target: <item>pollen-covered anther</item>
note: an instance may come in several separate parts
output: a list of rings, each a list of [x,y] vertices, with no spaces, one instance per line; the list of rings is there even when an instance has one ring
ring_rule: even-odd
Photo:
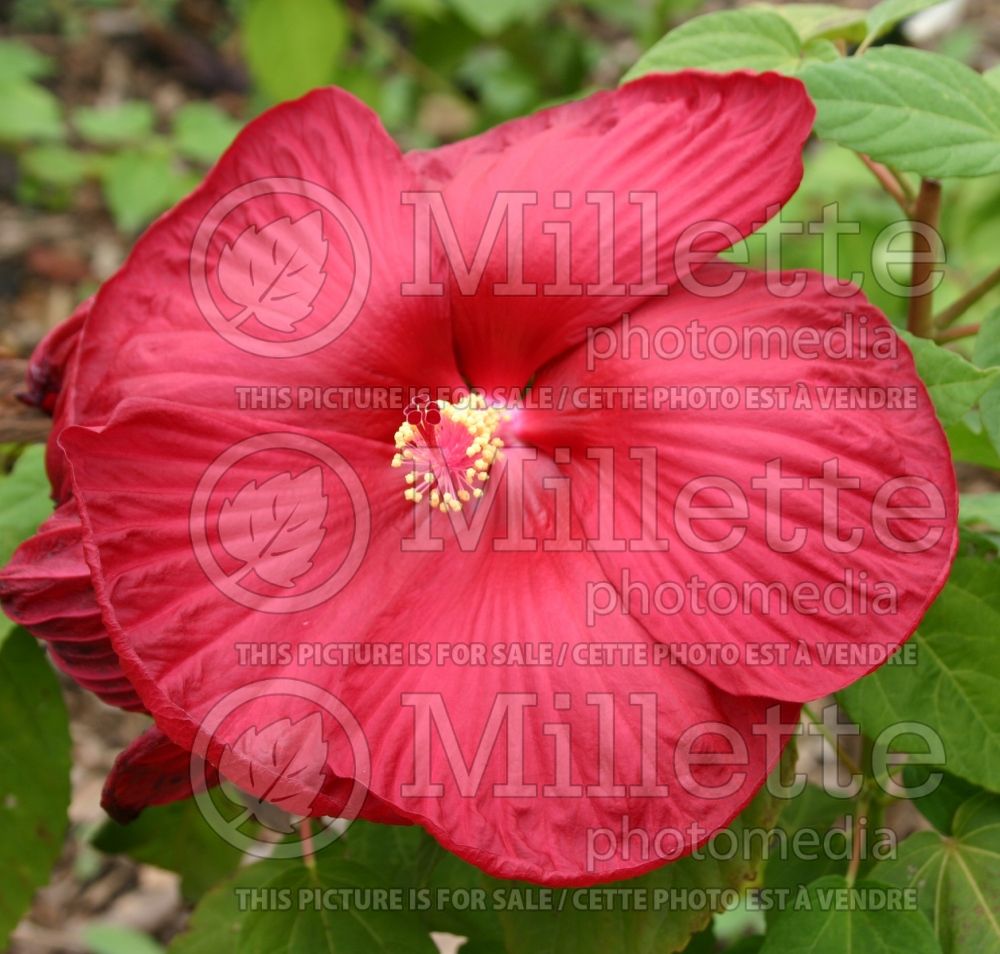
[[[488,406],[482,396],[473,394],[460,404],[432,400],[420,395],[406,408],[404,420],[395,434],[395,453],[391,462],[392,467],[406,467],[404,497],[416,504],[426,498],[431,507],[444,512],[457,512],[472,499],[482,497],[491,466],[501,455],[502,440],[496,435],[501,423],[510,416],[503,409]]]

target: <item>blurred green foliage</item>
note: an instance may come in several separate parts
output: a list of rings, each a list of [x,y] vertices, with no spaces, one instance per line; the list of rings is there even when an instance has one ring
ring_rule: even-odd
[[[332,82],[349,90],[376,110],[391,133],[407,148],[431,146],[478,132],[515,116],[616,83],[641,50],[699,5],[699,0],[644,0],[626,5],[613,0],[383,0],[364,4],[335,0],[227,0],[195,4],[178,0],[13,0],[7,15],[10,38],[0,41],[0,147],[19,156],[18,201],[51,209],[70,208],[81,184],[97,181],[116,224],[126,235],[136,232],[189,190],[232,139],[241,124],[271,104]],[[138,92],[119,102],[77,102],[80,93],[60,84],[60,60],[75,48],[98,48],[119,42],[102,35],[101,17],[129,16],[139,32],[164,33],[207,47],[247,76],[243,96],[218,102],[225,90],[190,89],[190,101],[165,116]],[[60,53],[50,57],[39,51],[37,42]]]
[[[163,32],[202,44],[247,76],[243,96],[222,96],[210,89],[186,89],[190,101],[164,113],[138,95],[112,104],[61,102],[56,62],[25,40],[0,40],[0,91],[6,106],[0,117],[0,143],[20,157],[19,200],[51,208],[67,208],[82,182],[98,181],[108,208],[122,232],[134,233],[188,191],[231,140],[241,124],[268,106],[330,82],[342,86],[370,105],[405,149],[427,147],[479,132],[510,118],[617,83],[651,47],[648,58],[722,68],[708,61],[720,44],[718,32],[727,16],[758,57],[753,30],[768,28],[764,41],[773,45],[772,58],[790,57],[791,64],[836,56],[833,44],[875,39],[905,13],[928,4],[922,0],[887,0],[866,16],[836,4],[753,3],[748,10],[694,20],[704,0],[355,0],[74,0],[12,0],[8,15],[10,33],[59,38],[63,48],[104,42],[98,25],[102,16],[128,14],[144,31]],[[862,235],[845,239],[838,266],[845,275],[872,267],[862,259],[895,210],[851,152],[825,147],[810,156],[805,187],[786,217],[817,213],[831,195],[841,199],[843,216],[862,222]],[[784,242],[791,251],[790,266],[819,267],[816,235]],[[872,283],[866,289],[880,306],[898,317],[898,304]],[[963,49],[947,52],[974,56],[980,41],[966,30]],[[993,184],[977,188],[981,201],[1000,202],[1000,190]],[[969,212],[964,201],[947,205],[946,216]],[[979,249],[995,243],[991,221]]]

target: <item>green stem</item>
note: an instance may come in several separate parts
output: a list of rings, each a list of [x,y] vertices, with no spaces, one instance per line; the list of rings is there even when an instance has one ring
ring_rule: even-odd
[[[914,197],[910,186],[896,173],[884,164],[876,162],[863,153],[857,153],[861,161],[873,174],[882,187],[896,202],[908,218],[913,215],[913,201]]]
[[[852,816],[852,837],[851,854],[845,878],[851,887],[855,883],[860,867],[863,844],[864,831],[867,827],[869,801],[866,793],[859,798]]]
[[[944,344],[967,337],[976,335],[981,329],[981,324],[972,324],[939,331],[935,336],[935,341],[940,344]]]
[[[818,730],[834,751],[838,759],[852,776],[864,774],[860,766],[845,750],[808,705],[803,705],[803,711]]]
[[[941,199],[941,185],[939,181],[929,178],[924,178],[921,183],[920,191],[915,202],[912,220],[933,230],[937,229],[939,219]],[[932,313],[933,289],[920,294],[912,294],[909,301],[907,325],[909,331],[916,336],[928,338],[933,337],[933,322]],[[934,262],[913,259],[911,274],[911,288],[917,288],[929,282],[933,272]]]
[[[971,306],[975,304],[1000,283],[1000,265],[948,307],[942,310],[934,320],[937,327],[946,328],[956,322]]]
[[[861,768],[867,780],[858,798],[852,817],[852,837],[851,854],[846,879],[849,885],[853,886],[858,874],[862,858],[865,834],[870,824],[870,815],[874,777],[872,762],[873,742],[868,736],[861,735]]]
[[[915,201],[917,194],[910,183],[906,176],[894,167],[886,163],[885,166],[898,184],[903,193],[911,204]]]
[[[315,871],[316,865],[312,835],[311,819],[305,816],[299,824],[299,830],[303,854],[303,863],[310,869]]]

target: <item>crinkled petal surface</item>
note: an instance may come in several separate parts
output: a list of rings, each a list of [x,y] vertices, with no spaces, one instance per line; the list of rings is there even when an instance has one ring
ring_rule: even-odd
[[[628,616],[667,644],[733,649],[735,664],[719,665],[717,653],[683,656],[707,678],[728,691],[805,702],[844,687],[878,665],[913,631],[946,580],[956,546],[957,489],[944,434],[906,346],[860,292],[839,299],[824,291],[823,276],[809,273],[797,297],[776,297],[766,275],[719,262],[697,273],[703,288],[728,289],[720,298],[680,288],[666,300],[649,303],[614,331],[540,372],[535,388],[559,396],[623,388],[648,399],[646,408],[591,409],[568,399],[562,410],[524,409],[516,423],[522,439],[555,453],[559,446],[573,457],[563,469],[571,481],[574,507],[616,594],[600,596],[600,612]],[[851,406],[859,395],[879,400],[896,388],[895,407]],[[722,388],[735,397],[734,407],[724,408]],[[879,341],[892,352],[871,356]],[[701,328],[697,345],[689,332],[696,323]],[[613,453],[614,471],[600,463]],[[713,388],[719,405],[707,404]]]
[[[439,526],[442,550],[405,549],[415,512],[402,498],[382,447],[333,431],[321,436],[356,472],[371,474],[359,512],[330,479],[323,484],[329,505],[323,541],[312,555],[318,581],[337,571],[357,534],[367,538],[365,558],[342,590],[309,611],[282,613],[239,605],[228,582],[209,578],[194,552],[189,511],[208,466],[230,447],[261,432],[255,421],[135,401],[100,431],[74,427],[63,438],[85,514],[88,552],[108,626],[130,678],[165,733],[183,748],[197,747],[200,726],[211,726],[210,758],[221,749],[242,753],[255,777],[268,777],[270,755],[240,741],[267,737],[269,727],[287,720],[304,727],[315,711],[324,719],[324,735],[308,747],[322,763],[283,779],[282,797],[302,805],[315,798],[318,775],[360,779],[376,804],[363,810],[421,823],[447,847],[493,874],[559,884],[587,883],[638,873],[689,851],[732,818],[758,788],[780,753],[781,739],[753,730],[764,723],[769,700],[728,695],[687,669],[649,661],[654,641],[633,621],[619,620],[589,629],[577,612],[600,565],[590,554],[501,549],[507,526],[502,474],[474,545]],[[622,852],[588,861],[588,834],[623,820],[649,834],[677,830],[669,856]],[[292,449],[256,454],[231,487],[262,486],[267,472],[306,473],[311,468]],[[522,496],[529,531],[542,533],[550,520],[542,482],[558,472],[546,463],[524,485]],[[505,664],[506,654],[547,643],[562,647],[563,663]],[[314,656],[330,647],[401,647],[402,657],[384,659]],[[636,658],[619,666],[589,655],[609,643],[629,647]],[[245,647],[274,645],[277,631],[289,654],[250,661]],[[450,656],[454,649],[472,645],[485,655],[478,666]],[[213,714],[225,699],[241,700],[237,714],[217,724]],[[329,700],[342,702],[356,721],[350,732]],[[274,680],[292,680],[299,689],[269,692]],[[784,706],[778,716],[793,722],[797,707]],[[241,584],[251,585],[238,567],[229,571]],[[651,798],[644,784],[666,786]],[[172,467],[155,467],[166,453]]]
[[[635,360],[620,354],[589,367],[583,344],[594,328],[621,329],[623,312],[649,335],[696,320],[707,326],[833,329],[848,308],[887,327],[861,297],[833,300],[811,280],[797,299],[768,296],[759,276],[707,260],[762,224],[796,188],[813,111],[801,82],[772,75],[685,73],[656,76],[518,121],[452,147],[403,157],[369,110],[343,92],[325,89],[270,111],[248,126],[194,194],[157,222],[89,307],[48,349],[60,371],[41,378],[43,402],[60,388],[49,468],[63,507],[4,573],[5,598],[80,680],[129,707],[145,706],[157,724],[119,759],[105,801],[121,817],[185,794],[179,766],[198,750],[240,788],[303,812],[422,824],[447,847],[495,875],[576,885],[637,874],[691,850],[735,816],[772,769],[799,702],[839,688],[873,666],[825,650],[900,643],[943,583],[954,547],[955,485],[943,438],[904,346],[892,360]],[[312,389],[513,388],[589,388],[870,386],[894,382],[915,392],[916,406],[893,410],[849,409],[600,411],[579,406],[514,411],[485,499],[456,515],[407,503],[400,469],[389,466],[402,408],[391,401],[330,407],[296,399]],[[850,570],[897,588],[894,613],[649,613],[631,590],[701,574],[710,582],[835,585]],[[782,526],[806,530],[798,547],[775,539],[766,506],[739,518],[729,491],[760,492],[752,481],[777,459],[788,479],[809,481],[832,459],[862,490],[841,496],[840,528],[866,527],[857,547],[823,539],[820,488],[786,491]],[[872,494],[902,475],[938,483],[943,507],[934,544],[921,549],[920,492],[906,486],[892,500],[895,549],[872,539]],[[648,835],[675,831],[665,853],[636,851],[627,837],[610,852],[594,852],[594,833],[623,825]],[[739,647],[739,665],[701,666],[667,652],[715,642]],[[720,298],[691,293],[686,280],[742,278],[744,288]],[[683,501],[689,533],[676,531],[676,499],[692,479],[723,482]],[[429,191],[442,199],[449,218],[430,221],[406,197]],[[655,484],[625,463],[634,451],[658,453]],[[766,645],[805,650],[805,664],[746,654]],[[592,453],[603,448],[617,457],[611,493]],[[453,237],[474,282],[448,272]],[[718,547],[734,521],[745,523],[738,547]],[[619,609],[593,603],[597,589]]]
[[[47,642],[59,667],[84,687],[94,692],[105,702],[125,709],[141,711],[143,707],[133,687],[124,674],[104,626],[92,583],[90,569],[83,554],[82,529],[76,501],[71,499],[58,507],[33,536],[19,547],[0,578],[0,593],[6,614],[16,622]]]
[[[276,108],[250,124],[196,192],[152,226],[138,242],[123,268],[42,342],[31,360],[26,399],[54,414],[46,464],[57,503],[71,496],[58,437],[68,424],[102,424],[125,397],[166,396],[195,406],[237,410],[242,388],[270,395],[257,401],[258,416],[278,422],[290,418],[374,433],[388,442],[399,420],[398,410],[359,414],[346,403],[341,410],[295,406],[280,398],[281,389],[337,386],[360,389],[460,383],[454,368],[445,300],[401,298],[398,291],[411,266],[412,240],[398,195],[418,181],[371,111],[343,91],[329,89]],[[134,709],[138,700],[120,671],[100,622],[80,548],[75,505],[70,505],[22,547],[0,578],[0,591],[10,614],[50,643],[61,665],[107,701]],[[263,298],[268,306],[262,317],[273,324],[283,309],[306,324],[295,358],[251,353],[260,341],[282,346],[282,334],[251,318],[227,339],[207,318],[212,312],[192,291],[200,254],[207,271],[229,276],[212,294],[220,315],[238,325],[239,304]],[[311,335],[323,343],[323,321],[348,309],[357,312],[332,345],[307,345]],[[359,294],[352,300],[355,281],[362,281]],[[208,236],[203,250],[198,236]]]
[[[461,384],[452,355],[447,303],[443,297],[401,296],[399,287],[411,276],[413,253],[412,212],[400,203],[400,196],[420,183],[372,112],[347,93],[330,87],[274,108],[247,126],[196,191],[153,225],[137,243],[122,269],[100,289],[84,331],[74,395],[74,422],[102,424],[124,398],[146,395],[219,410],[239,408],[241,388],[272,395],[253,404],[259,417],[279,422],[292,416],[299,422],[392,436],[399,411],[359,414],[350,408],[286,407],[275,389],[344,388]]]
[[[523,387],[537,367],[584,338],[587,328],[608,323],[647,298],[663,295],[679,278],[763,224],[796,190],[802,175],[801,149],[811,130],[814,110],[802,83],[773,74],[683,72],[649,75],[627,85],[507,123],[476,138],[428,152],[409,154],[408,160],[441,195],[467,265],[475,266],[474,253],[483,250],[482,275],[476,286],[462,287],[452,280],[456,343],[461,368],[474,385],[487,389]],[[508,228],[493,232],[507,201]],[[524,242],[509,242],[523,228]]]
[[[142,711],[142,704],[122,670],[104,627],[82,548],[82,528],[76,503],[72,498],[68,473],[58,439],[64,427],[72,422],[73,393],[82,331],[92,309],[93,297],[80,304],[70,318],[51,331],[35,350],[29,364],[24,400],[53,415],[53,425],[46,453],[46,466],[57,507],[53,515],[18,549],[0,574],[0,596],[7,616],[47,642],[57,665],[81,685],[96,693],[106,703],[129,710]]]

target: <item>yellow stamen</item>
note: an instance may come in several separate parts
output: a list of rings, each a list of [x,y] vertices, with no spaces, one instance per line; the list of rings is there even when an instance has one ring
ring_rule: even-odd
[[[503,441],[495,435],[502,422],[510,418],[503,409],[488,406],[482,396],[473,394],[461,406],[441,401],[417,405],[423,415],[424,408],[437,409],[438,415],[431,418],[432,424],[423,418],[415,424],[404,420],[395,434],[395,453],[390,464],[397,468],[408,464],[411,470],[403,476],[408,486],[404,490],[404,498],[418,504],[426,495],[431,507],[446,512],[457,512],[469,501],[484,496],[480,485],[488,481],[491,465],[500,458]],[[448,428],[458,428],[471,438],[467,444]],[[461,454],[462,465],[453,458]]]

